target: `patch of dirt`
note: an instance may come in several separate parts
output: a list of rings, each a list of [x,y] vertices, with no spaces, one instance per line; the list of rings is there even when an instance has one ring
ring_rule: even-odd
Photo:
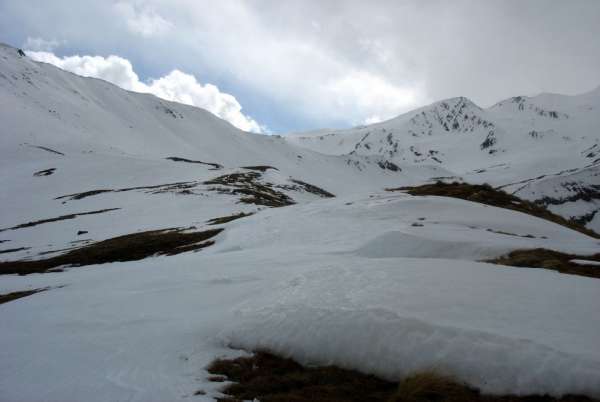
[[[157,255],[174,255],[189,251],[195,251],[214,244],[214,240],[209,240],[224,230],[219,228],[198,232],[190,232],[183,228],[171,228],[134,233],[84,245],[78,248],[72,249],[63,254],[45,259],[35,260],[5,261],[0,263],[0,274],[16,274],[23,275],[46,272],[61,266],[81,266],[114,262],[134,261]]]
[[[187,158],[175,157],[167,157],[165,159],[177,162],[183,162],[188,163],[201,164],[211,166],[214,168],[210,170],[216,170],[221,169],[224,167],[221,165],[216,163],[202,162],[204,161],[185,159]]]
[[[283,358],[264,352],[258,352],[252,356],[233,359],[218,359],[212,362],[206,370],[221,382],[225,380],[234,382],[226,386],[220,391],[227,396],[216,399],[221,402],[239,402],[253,400],[264,402],[422,402],[430,401],[461,402],[568,402],[584,401],[595,402],[591,399],[583,396],[565,396],[559,399],[547,396],[495,396],[483,395],[476,389],[449,377],[438,374],[433,371],[416,373],[397,382],[386,381],[373,376],[332,366],[318,367],[304,367],[292,360]]]
[[[242,167],[243,169],[259,171],[264,173],[265,172],[270,169],[277,170],[277,171],[280,170],[272,166],[264,165],[259,165],[257,166],[246,166]]]
[[[42,176],[48,176],[53,174],[56,170],[56,168],[48,168],[50,169],[42,170],[38,171],[33,174],[33,176],[41,177]]]
[[[37,288],[39,289],[35,289],[24,291],[19,291],[13,292],[6,294],[0,294],[0,304],[6,303],[17,299],[29,296],[33,294],[48,290],[48,288]]]
[[[477,185],[456,182],[450,183],[446,183],[439,181],[433,184],[429,184],[413,187],[404,187],[385,189],[388,191],[404,191],[411,195],[420,196],[440,196],[457,198],[521,212],[541,218],[550,221],[595,238],[600,238],[600,235],[592,230],[585,227],[572,220],[568,220],[551,212],[544,207],[509,194],[494,188],[487,184]]]
[[[499,234],[512,236],[516,237],[529,238],[536,238],[536,237],[530,234],[522,235],[517,234],[503,231],[491,229],[487,228],[486,231],[493,233]],[[546,236],[542,236],[541,238],[547,238]]]
[[[191,194],[189,189],[197,187],[200,182],[192,181],[187,182],[178,182],[155,185],[130,187],[129,188],[109,189],[99,189],[65,195],[54,198],[55,200],[66,199],[67,201],[78,200],[104,193],[111,192],[122,192],[142,190],[148,190],[149,193],[154,194],[165,193],[170,192],[180,194]]]
[[[600,266],[586,265],[573,262],[571,260],[583,260],[600,262],[600,253],[592,256],[583,256],[563,253],[548,249],[539,248],[533,249],[516,250],[504,256],[489,260],[483,261],[496,264],[517,267],[543,268],[557,271],[561,273],[597,278],[600,278]]]
[[[116,190],[108,189],[99,189],[97,190],[92,190],[84,192],[60,196],[55,198],[55,200],[63,199],[67,198],[69,200],[78,200],[99,194],[108,192],[112,192]]]
[[[64,153],[57,151],[47,147],[41,146],[31,145],[29,146],[37,148],[43,150],[44,150],[51,153],[57,154],[62,156],[66,155]]]
[[[9,253],[10,253],[27,250],[31,248],[29,247],[20,247],[18,248],[6,249],[0,250],[0,254]]]
[[[299,180],[293,179],[291,179],[292,182],[298,185],[305,191],[314,194],[323,198],[333,198],[336,196],[335,195],[323,189],[316,186]]]
[[[229,397],[216,399],[220,401],[234,402],[258,399],[262,402],[298,402],[302,401],[339,402],[354,402],[386,401],[395,391],[398,385],[374,377],[330,366],[324,367],[305,368],[292,360],[280,358],[268,353],[260,352],[251,357],[243,357],[230,360],[220,359],[213,361],[207,369],[211,374],[236,383],[227,386],[221,391]]]
[[[208,225],[215,225],[224,224],[232,221],[235,220],[253,215],[253,213],[248,213],[240,212],[240,213],[227,216],[214,218],[207,221]]]
[[[215,191],[225,194],[230,194],[241,195],[240,202],[245,203],[273,207],[281,207],[296,204],[290,197],[283,193],[274,189],[272,184],[260,182],[261,174],[256,172],[246,172],[244,173],[233,173],[221,176],[215,178],[204,182],[203,184],[211,186],[218,186],[207,189],[210,191]]]
[[[0,233],[1,232],[9,230],[14,230],[23,228],[35,226],[43,224],[57,221],[74,219],[80,216],[98,214],[118,210],[121,208],[108,208],[110,209],[105,209],[93,211],[77,213],[59,216],[60,217],[51,218],[35,221],[24,223],[10,228],[0,229]]]

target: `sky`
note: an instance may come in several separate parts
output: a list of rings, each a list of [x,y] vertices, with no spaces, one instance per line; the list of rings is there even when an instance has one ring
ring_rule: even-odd
[[[445,98],[465,96],[484,108],[508,97],[551,92],[576,95],[600,86],[600,1],[596,0],[371,0],[220,0],[0,0],[0,41],[24,49],[34,58],[82,75],[99,77],[129,90],[152,93],[163,98],[202,107],[242,129],[266,133],[289,133],[324,128],[342,128],[381,121]]]

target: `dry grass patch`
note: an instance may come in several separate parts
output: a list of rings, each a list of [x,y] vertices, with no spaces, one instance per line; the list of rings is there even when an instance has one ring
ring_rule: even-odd
[[[207,221],[208,225],[215,225],[224,224],[232,221],[235,220],[253,215],[253,213],[248,213],[240,212],[240,213],[227,216],[214,218]]]
[[[63,215],[58,217],[39,220],[20,224],[10,228],[0,229],[0,232],[9,230],[13,230],[40,225],[42,224],[54,222],[58,221],[74,219],[80,216],[99,214],[113,211],[121,209],[119,208],[109,208],[100,210]]]
[[[280,358],[268,353],[260,352],[251,357],[244,357],[230,360],[224,359],[215,360],[208,368],[209,372],[214,375],[226,376],[227,380],[236,382],[227,386],[223,391],[228,396],[217,400],[231,402],[249,400],[256,398],[262,402],[301,402],[305,401],[324,402],[368,402],[385,401],[396,389],[396,384],[370,376],[331,366],[325,367],[304,367],[290,359]]]
[[[558,271],[562,273],[589,277],[600,278],[600,266],[589,265],[573,262],[573,260],[582,260],[600,262],[600,253],[592,256],[582,256],[564,253],[548,249],[539,248],[533,249],[516,250],[506,255],[490,260],[484,261],[496,264],[519,267],[541,268]]]
[[[224,229],[214,229],[198,232],[190,232],[182,228],[167,229],[148,231],[129,234],[97,242],[84,245],[57,256],[38,260],[25,260],[0,262],[0,274],[15,274],[24,275],[35,273],[47,272],[61,266],[81,266],[114,262],[121,262],[138,260],[157,255],[173,255],[189,251],[194,251],[214,244],[214,240],[208,240],[220,233]]]
[[[565,396],[561,398],[555,398],[548,396],[491,396],[481,394],[478,390],[449,377],[430,371],[418,373],[407,377],[398,383],[383,380],[374,376],[332,366],[318,367],[305,367],[290,359],[281,358],[266,352],[258,352],[252,356],[233,359],[216,359],[207,369],[218,382],[232,381],[221,390],[227,396],[216,399],[221,402],[238,402],[257,399],[263,402],[421,402],[431,401],[460,402],[466,401],[481,402],[556,402],[595,401],[583,396]]]
[[[220,176],[204,182],[203,184],[211,186],[219,186],[209,188],[210,191],[215,191],[226,194],[241,195],[240,202],[271,207],[281,207],[296,204],[291,198],[282,192],[275,190],[271,184],[260,182],[261,174],[253,171],[252,172],[234,173]]]
[[[405,191],[410,194],[417,196],[440,196],[457,198],[521,212],[556,223],[595,238],[600,238],[600,234],[593,231],[572,220],[568,220],[551,212],[544,207],[529,201],[523,200],[515,196],[494,188],[487,184],[477,185],[455,182],[451,183],[437,182],[436,183],[423,185],[414,187],[403,187],[387,189],[389,191]]]
[[[0,294],[0,304],[6,303],[17,299],[29,296],[33,294],[47,290],[47,288],[38,288],[40,289],[35,289],[24,291],[19,291],[13,292],[6,294]]]

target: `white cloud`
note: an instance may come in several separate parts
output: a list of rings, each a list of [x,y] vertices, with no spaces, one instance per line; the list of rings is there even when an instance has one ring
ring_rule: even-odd
[[[120,1],[113,6],[118,16],[124,19],[129,30],[133,33],[146,37],[160,36],[165,34],[171,29],[173,25],[154,10],[139,4],[134,4],[130,2]]]
[[[323,87],[323,91],[329,98],[334,100],[341,110],[355,110],[355,115],[367,115],[363,122],[372,123],[395,117],[400,111],[409,109],[424,100],[419,98],[418,91],[410,88],[401,88],[390,83],[381,77],[365,71],[355,71],[334,80]]]
[[[375,115],[367,117],[364,121],[364,124],[368,125],[378,123],[384,120],[380,117],[381,116]]]
[[[356,124],[374,116],[386,118],[432,101],[455,96],[467,96],[483,106],[516,94],[533,94],[541,92],[578,93],[597,86],[600,78],[600,41],[593,39],[600,33],[600,0],[581,0],[576,8],[569,2],[552,1],[552,7],[544,7],[545,1],[507,2],[388,0],[369,2],[358,0],[299,1],[255,0],[202,1],[194,0],[113,0],[109,2],[93,0],[54,0],[50,2],[0,1],[0,25],[8,32],[43,32],[48,37],[68,40],[71,47],[92,55],[112,49],[127,49],[150,70],[167,66],[191,73],[210,82],[224,82],[237,93],[254,94],[252,114],[272,110],[273,114],[262,118],[283,131],[312,127]],[[415,94],[415,103],[410,105],[404,101],[407,91]],[[363,76],[370,85],[355,83]]]
[[[35,60],[52,64],[60,68],[82,76],[99,78],[110,82],[122,88],[133,91],[153,94],[164,99],[203,108],[243,130],[261,133],[265,131],[254,119],[243,114],[241,105],[233,95],[219,91],[218,87],[212,84],[202,84],[192,75],[176,70],[160,78],[151,80],[147,83],[141,82],[130,61],[121,57],[112,55],[107,57],[97,56],[74,56],[58,57],[50,52],[27,51],[28,56]]]
[[[37,51],[47,51],[49,52],[53,50],[57,47],[62,43],[56,40],[46,40],[42,38],[37,37],[31,38],[33,37],[27,37],[26,41],[23,46],[26,49]]]

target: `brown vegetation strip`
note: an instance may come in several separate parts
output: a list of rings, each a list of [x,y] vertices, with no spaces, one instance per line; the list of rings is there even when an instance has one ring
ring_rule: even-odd
[[[40,289],[35,289],[24,291],[19,291],[6,294],[0,294],[0,304],[6,303],[17,299],[29,296],[33,294],[47,290],[47,288],[38,288]]]
[[[429,184],[413,187],[403,187],[387,189],[389,191],[405,191],[411,195],[420,196],[440,196],[457,198],[521,212],[556,223],[595,238],[600,238],[600,235],[592,230],[585,227],[572,220],[568,220],[551,212],[544,207],[509,194],[494,188],[487,184],[481,185],[476,185],[456,182],[450,183],[437,182],[433,184]]]
[[[541,268],[557,271],[561,273],[597,278],[600,278],[600,266],[588,265],[580,264],[572,262],[572,260],[583,260],[600,262],[600,253],[592,256],[584,256],[562,253],[557,251],[540,248],[535,249],[516,250],[507,255],[499,257],[495,259],[484,261],[496,264],[516,267]]]
[[[29,222],[12,227],[3,229],[0,229],[0,233],[1,232],[9,230],[14,230],[29,227],[36,226],[42,224],[64,220],[68,220],[73,219],[79,216],[98,214],[113,211],[121,209],[119,208],[108,208],[110,209],[105,209],[93,211],[77,213],[59,216],[59,217],[44,219],[36,221]]]
[[[61,152],[57,151],[47,147],[42,146],[30,145],[31,146],[39,149],[44,150],[48,152],[64,156],[65,154]]]
[[[313,194],[317,195],[323,198],[333,198],[336,196],[335,195],[323,189],[316,186],[299,180],[293,179],[291,181],[300,186],[306,191]]]
[[[232,221],[235,220],[253,215],[253,213],[248,213],[240,212],[240,213],[228,216],[214,218],[207,221],[208,225],[215,225],[224,224]]]
[[[186,190],[197,186],[200,183],[193,181],[187,182],[178,182],[161,184],[157,185],[141,186],[127,188],[113,189],[97,189],[83,192],[64,195],[55,198],[55,200],[65,199],[70,200],[78,200],[103,193],[112,192],[123,192],[139,190],[154,190],[153,193],[174,192],[178,192],[182,193]]]
[[[83,266],[87,265],[138,260],[155,255],[174,255],[184,252],[197,250],[215,244],[211,239],[224,229],[215,229],[199,232],[189,232],[181,228],[173,228],[134,233],[84,245],[57,256],[39,260],[25,260],[0,262],[0,274],[16,274],[23,275],[46,272],[60,266]]]
[[[4,249],[0,250],[0,254],[10,253],[27,250],[31,248],[29,247],[18,247],[20,248]]]
[[[209,188],[209,190],[229,194],[242,195],[239,202],[250,204],[260,205],[272,207],[281,207],[295,204],[292,198],[281,192],[273,189],[271,184],[265,184],[258,181],[262,174],[255,172],[247,172],[243,173],[234,173],[220,176],[204,182],[205,185],[219,185],[224,187],[219,187]]]
[[[242,167],[243,169],[260,171],[261,172],[265,172],[270,169],[277,170],[277,171],[280,170],[272,166],[264,165],[258,165],[256,166],[246,166]]]
[[[211,166],[215,169],[219,169],[223,168],[223,166],[219,164],[215,163],[203,162],[204,161],[185,159],[187,158],[175,157],[167,157],[165,159],[177,162],[184,162],[188,163],[201,164]]]
[[[547,396],[488,396],[469,386],[432,372],[419,373],[408,377],[397,383],[382,380],[376,377],[338,368],[333,366],[319,367],[304,367],[289,359],[284,359],[268,353],[260,352],[252,356],[233,359],[217,359],[207,368],[214,381],[234,381],[222,390],[226,397],[218,398],[220,402],[238,402],[257,399],[263,402],[421,402],[429,401],[464,402],[561,402],[594,401],[582,396],[565,396],[559,399]],[[205,391],[199,390],[197,395],[202,395]]]
[[[48,168],[50,169],[42,170],[38,171],[33,174],[33,176],[39,176],[37,177],[43,176],[47,176],[51,175],[55,172],[56,168]]]

